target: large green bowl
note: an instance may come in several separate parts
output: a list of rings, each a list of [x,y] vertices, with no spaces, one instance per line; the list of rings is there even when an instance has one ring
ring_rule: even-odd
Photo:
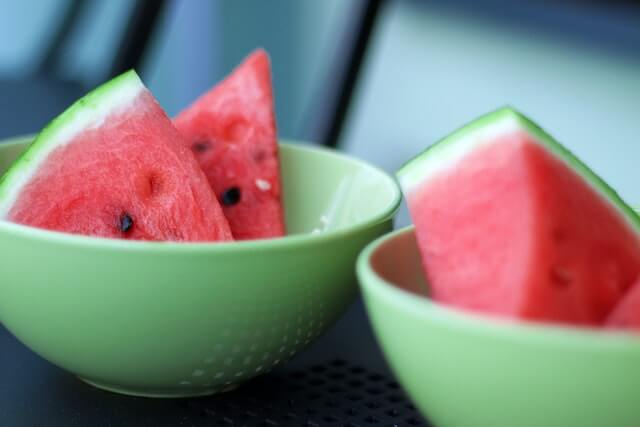
[[[437,427],[640,427],[640,336],[592,330],[510,322],[447,308],[429,300],[413,230],[408,228],[381,238],[369,245],[358,259],[358,274],[373,327],[387,357],[399,379],[417,405]]]
[[[48,360],[99,387],[128,394],[151,396],[184,396],[209,394],[229,389],[288,360],[329,327],[340,316],[356,295],[355,261],[359,252],[369,241],[390,230],[401,196],[395,181],[381,171],[362,162],[323,149],[283,144],[281,150],[284,195],[289,236],[280,239],[227,243],[174,243],[140,242],[95,238],[47,231],[0,221],[0,321],[21,341]],[[27,144],[27,138],[0,145],[0,170],[5,170]]]

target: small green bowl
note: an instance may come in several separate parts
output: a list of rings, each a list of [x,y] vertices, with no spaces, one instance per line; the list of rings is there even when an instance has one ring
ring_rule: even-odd
[[[98,387],[127,394],[162,397],[205,395],[229,389],[288,360],[333,324],[358,293],[354,266],[358,254],[367,243],[390,230],[401,196],[395,181],[385,173],[358,160],[311,146],[282,144],[281,153],[284,195],[289,236],[279,239],[225,243],[194,243],[138,242],[87,237],[47,231],[0,221],[0,321],[20,340],[43,357]],[[6,169],[30,140],[24,138],[0,145],[0,170]]]
[[[413,229],[406,228],[383,237],[370,244],[359,257],[357,269],[368,312],[377,336],[388,359],[399,380],[420,409],[437,427],[640,427],[640,337],[630,334],[507,321],[445,307],[429,300]]]

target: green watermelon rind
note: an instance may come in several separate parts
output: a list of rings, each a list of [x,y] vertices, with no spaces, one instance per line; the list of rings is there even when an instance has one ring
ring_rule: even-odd
[[[553,154],[582,177],[582,178],[614,207],[620,211],[634,229],[636,233],[640,234],[640,216],[619,196],[617,192],[565,147],[559,143],[550,135],[525,115],[510,107],[504,107],[480,117],[455,131],[427,148],[402,166],[396,174],[401,187],[406,194],[410,192],[414,186],[427,179],[434,173],[425,163],[437,162],[439,158],[444,158],[451,154],[457,143],[479,131],[486,129],[489,125],[498,124],[502,121],[512,121],[518,128],[527,132]],[[471,144],[470,149],[476,148],[477,144]]]
[[[0,219],[6,217],[22,188],[36,171],[43,160],[56,148],[64,144],[78,132],[86,128],[99,123],[104,117],[118,108],[126,105],[145,87],[135,71],[131,69],[96,88],[75,102],[40,131],[34,140],[16,160],[0,179]],[[64,135],[63,131],[68,131],[68,135]]]

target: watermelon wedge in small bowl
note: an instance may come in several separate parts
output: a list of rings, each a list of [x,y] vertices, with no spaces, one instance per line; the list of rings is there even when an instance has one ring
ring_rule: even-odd
[[[509,107],[482,117],[441,140],[406,164],[397,175],[415,225],[372,242],[358,258],[358,274],[369,314],[377,336],[398,378],[425,415],[438,427],[563,427],[640,426],[640,411],[636,397],[640,390],[640,306],[640,219],[607,184],[533,122]]]
[[[187,144],[134,73],[126,73],[78,101],[36,137],[17,138],[0,144],[0,169],[5,177],[0,186],[0,322],[28,347],[45,358],[99,388],[132,395],[166,397],[205,395],[228,390],[287,361],[329,328],[353,300],[357,291],[354,268],[357,255],[368,242],[390,230],[402,196],[395,180],[380,170],[354,158],[302,144],[281,142],[278,147],[287,231],[287,237],[234,242],[215,195]]]
[[[414,227],[409,227],[380,238],[363,251],[358,263],[358,273],[369,318],[386,357],[399,381],[422,413],[436,427],[474,427],[481,426],[504,427],[563,427],[570,426],[593,427],[611,426],[632,427],[639,425],[640,419],[637,397],[640,390],[640,337],[627,333],[526,322],[516,322],[456,309],[432,300],[423,270]]]

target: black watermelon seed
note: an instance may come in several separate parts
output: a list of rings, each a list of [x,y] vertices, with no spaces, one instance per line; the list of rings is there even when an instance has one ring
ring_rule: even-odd
[[[133,227],[134,223],[134,222],[131,216],[126,212],[124,212],[120,217],[119,226],[121,231],[124,233],[128,232]]]
[[[197,141],[191,145],[194,152],[202,153],[207,151],[210,147],[210,145],[208,141]]]
[[[237,187],[231,187],[223,192],[221,196],[221,201],[223,205],[227,206],[231,206],[236,204],[240,201],[241,195],[240,189]]]

